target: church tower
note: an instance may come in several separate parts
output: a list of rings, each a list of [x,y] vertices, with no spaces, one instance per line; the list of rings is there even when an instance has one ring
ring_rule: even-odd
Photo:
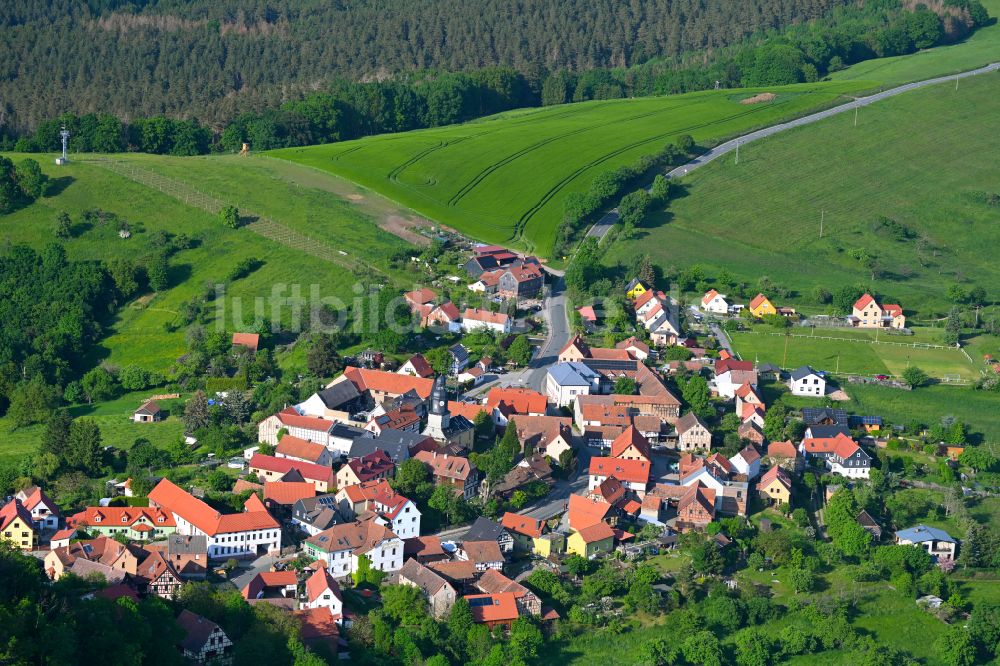
[[[428,415],[428,422],[424,433],[439,441],[447,440],[446,433],[450,430],[451,416],[447,406],[448,398],[444,374],[439,374],[435,379],[431,397],[431,403]]]

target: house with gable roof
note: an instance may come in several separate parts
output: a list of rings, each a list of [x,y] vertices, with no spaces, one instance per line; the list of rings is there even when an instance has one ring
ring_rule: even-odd
[[[456,589],[443,577],[414,558],[406,559],[398,574],[399,583],[420,589],[428,601],[432,615],[437,618],[443,618],[448,614],[455,602],[457,595]]]
[[[89,532],[110,537],[124,537],[133,541],[154,541],[174,533],[177,528],[174,518],[169,511],[150,507],[99,507],[88,507],[68,519],[68,525],[77,528],[82,528]]]
[[[288,407],[264,419],[258,425],[258,441],[270,444],[276,447],[279,443],[277,435],[280,430],[284,430],[288,434],[299,439],[327,446],[329,441],[329,433],[335,425],[335,421],[300,414],[295,407]]]
[[[433,479],[436,485],[443,485],[451,487],[466,500],[472,499],[477,493],[479,478],[478,470],[467,458],[434,451],[420,451],[413,457],[429,467]]]
[[[791,479],[786,470],[779,466],[773,466],[761,477],[757,485],[760,495],[775,504],[785,504],[791,507],[791,496],[792,484]]]
[[[214,663],[229,664],[232,660],[231,652],[232,642],[219,625],[203,617],[184,609],[176,620],[183,633],[179,646],[183,655],[187,660],[200,664]]]
[[[279,441],[275,449],[275,457],[289,459],[328,467],[332,465],[334,461],[333,455],[324,443],[310,441],[286,434]]]
[[[397,370],[397,374],[409,375],[424,378],[432,378],[434,375],[434,371],[421,353],[417,353],[412,356]]]
[[[262,482],[288,480],[294,480],[283,478],[294,469],[301,478],[293,479],[299,481],[305,480],[314,484],[317,492],[323,493],[335,488],[335,476],[331,467],[289,458],[283,458],[254,453],[249,462],[249,473],[257,475]]]
[[[895,532],[895,543],[899,545],[915,545],[925,550],[937,561],[954,561],[959,543],[944,530],[921,524]]]
[[[675,427],[677,436],[677,449],[681,451],[710,450],[712,441],[712,435],[707,425],[693,412],[689,412],[676,421]]]
[[[395,470],[395,466],[392,460],[385,451],[378,449],[367,455],[349,460],[336,472],[336,487],[340,488],[376,480],[389,478]]]
[[[481,329],[486,329],[493,332],[504,334],[510,333],[512,329],[512,320],[506,313],[496,313],[476,308],[468,308],[463,312],[462,323],[462,329],[466,332],[470,332]]]
[[[649,484],[652,464],[645,460],[624,460],[611,457],[592,457],[590,461],[588,490],[593,490],[608,478],[612,476],[617,479],[629,490],[636,494],[640,499],[644,495]]]
[[[871,456],[850,437],[839,432],[835,437],[827,438],[806,438],[802,440],[799,450],[806,459],[813,458],[821,458],[830,472],[849,478],[869,478],[872,461]]]
[[[753,315],[758,318],[762,318],[766,315],[772,315],[777,314],[777,309],[768,298],[761,293],[758,293],[750,302],[748,307]]]
[[[900,329],[905,328],[906,319],[899,304],[891,304],[881,305],[870,293],[865,293],[852,305],[852,313],[848,320],[853,326],[860,328],[889,328]]]
[[[350,520],[360,517],[369,512],[373,513],[377,522],[384,523],[398,538],[403,539],[419,536],[420,528],[421,514],[415,503],[394,490],[385,479],[381,479],[342,488],[336,494],[339,514]]]
[[[47,496],[39,486],[32,486],[18,492],[14,497],[20,500],[25,509],[30,513],[33,522],[38,529],[44,531],[58,530],[61,516],[58,505]]]
[[[633,426],[628,426],[619,436],[614,439],[611,446],[610,457],[630,461],[644,461],[651,464],[652,459],[652,452],[648,440]]]
[[[609,553],[613,550],[615,532],[610,526],[603,522],[599,522],[574,531],[566,540],[567,553],[575,554],[588,559],[592,559],[600,555]]]
[[[789,388],[792,395],[800,396],[821,397],[826,394],[826,380],[824,376],[809,366],[802,366],[790,372],[789,383]]]
[[[339,585],[326,568],[319,568],[306,580],[305,589],[306,597],[302,604],[302,608],[328,608],[333,615],[338,617],[342,615],[343,605],[343,596]]]
[[[748,480],[752,480],[758,476],[760,472],[761,456],[758,450],[752,445],[748,445],[735,455],[729,459],[736,473],[746,476]]]
[[[710,289],[703,297],[701,301],[701,309],[706,312],[717,314],[727,314],[731,305],[726,301],[725,296],[721,294],[715,289]]]
[[[513,537],[516,551],[527,552],[547,556],[549,552],[541,553],[547,550],[549,543],[542,538],[546,530],[546,523],[542,520],[510,512],[506,512],[502,518],[501,524]]]
[[[212,559],[253,556],[275,552],[281,548],[281,525],[265,510],[250,510],[234,514],[222,514],[166,479],[162,479],[149,494],[150,508],[161,508],[171,513],[177,526],[176,532],[186,535],[204,535],[207,539],[208,557]]]
[[[403,542],[396,534],[373,518],[336,525],[307,539],[303,545],[304,551],[309,558],[323,561],[329,571],[336,578],[345,578],[357,570],[359,560],[362,555],[367,556],[373,569],[386,572],[398,571],[403,565]]]

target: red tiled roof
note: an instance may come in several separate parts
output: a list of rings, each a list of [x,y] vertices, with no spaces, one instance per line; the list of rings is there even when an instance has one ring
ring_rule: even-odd
[[[267,511],[266,507],[258,494],[255,490],[248,497],[243,506],[243,510],[246,512],[257,511]]]
[[[120,527],[131,526],[142,520],[146,521],[155,527],[177,527],[171,512],[155,508],[141,507],[88,507],[71,517],[67,522],[74,526],[83,525],[89,526],[104,525]]]
[[[841,456],[841,451],[851,450],[848,456],[858,447],[852,438],[842,433],[838,433],[835,437],[823,438],[804,438],[802,444],[806,453],[813,454],[834,453]]]
[[[243,589],[241,593],[244,599],[251,599],[255,598],[259,592],[268,587],[275,587],[298,586],[298,581],[296,572],[291,570],[285,571],[267,571],[258,573]]]
[[[650,475],[650,463],[644,460],[624,460],[607,457],[593,457],[590,462],[589,473],[593,476],[614,476],[623,482],[638,483],[648,483]]]
[[[34,486],[21,503],[28,511],[32,511],[40,504],[45,506],[56,516],[60,515],[58,505],[49,498],[39,486]]]
[[[719,295],[719,292],[713,288],[706,292],[702,300],[702,304],[706,305],[710,302],[717,296]]]
[[[791,491],[791,479],[785,470],[779,466],[775,465],[762,475],[758,485],[762,490],[776,480],[782,484],[787,490]]]
[[[315,602],[328,588],[338,600],[342,600],[342,595],[339,585],[325,567],[319,569],[306,580],[306,591],[307,597],[310,602]]]
[[[358,479],[362,483],[383,477],[394,468],[394,463],[385,451],[381,449],[376,450],[360,458],[353,459],[347,462],[346,466],[350,468]]]
[[[755,309],[764,302],[768,301],[767,297],[760,293],[752,299],[749,305],[750,309]]]
[[[234,333],[232,337],[232,345],[247,347],[255,352],[259,347],[260,334],[253,333]]]
[[[622,507],[623,512],[629,515],[635,515],[641,508],[641,504],[635,500],[628,500]]]
[[[345,550],[349,550],[358,555],[369,552],[384,541],[398,538],[392,531],[372,520],[366,520],[336,525],[307,539],[307,543],[315,546],[325,552],[337,552]]]
[[[585,306],[577,309],[577,313],[578,312],[583,320],[593,323],[597,321],[597,316],[595,311],[592,306]]]
[[[265,511],[254,511],[235,514],[223,515],[166,479],[162,479],[148,495],[151,503],[166,509],[182,518],[210,536],[218,534],[263,529],[280,528],[278,522]]]
[[[580,529],[604,520],[613,507],[605,501],[593,500],[572,493],[569,497],[567,513],[569,525],[572,529]]]
[[[433,476],[462,481],[466,481],[475,468],[467,458],[458,456],[425,451],[420,451],[414,457],[430,467]]]
[[[146,400],[140,407],[136,409],[134,413],[136,414],[140,413],[145,414],[154,415],[160,412],[161,410],[156,401],[152,400]]]
[[[305,416],[298,414],[293,407],[289,407],[282,410],[275,415],[283,425],[321,432],[328,433],[333,426],[335,422],[311,416]]]
[[[469,601],[475,622],[479,623],[515,621],[519,616],[516,595],[511,592],[505,592],[492,595],[483,594],[479,595],[469,595],[464,598]]]
[[[541,538],[544,525],[544,521],[536,519],[510,512],[506,512],[502,518],[501,523],[503,527],[511,531],[533,538]]]
[[[626,490],[621,481],[612,476],[607,478],[603,481],[588,494],[591,496],[596,496],[601,498],[608,503],[614,505],[625,496]]]
[[[517,388],[506,388],[494,387],[487,393],[486,407],[490,412],[495,408],[505,406],[509,411],[504,413],[509,413],[525,415],[532,414],[545,415],[548,400],[545,395],[529,389]]]
[[[629,348],[633,347],[647,354],[651,351],[649,345],[633,336],[614,345],[618,349],[628,350]]]
[[[853,309],[862,310],[875,300],[870,294],[866,293],[856,301],[853,305]]]
[[[897,316],[902,314],[902,307],[898,304],[885,304],[882,309],[886,315],[893,317]]]
[[[444,551],[442,547],[440,538],[435,536],[418,536],[404,540],[404,555],[407,557],[426,557],[443,555]]]
[[[294,505],[298,500],[315,497],[316,493],[315,485],[310,482],[265,482],[264,487],[264,496],[265,500],[271,500],[281,505]]]
[[[742,361],[731,358],[721,359],[715,363],[715,374],[720,375],[733,370],[738,370],[747,372],[751,372],[755,369],[752,361]]]
[[[508,315],[501,313],[496,313],[476,308],[467,308],[463,315],[463,319],[467,320],[476,321],[498,325],[506,325],[509,319]]]
[[[599,522],[581,529],[577,531],[583,539],[585,543],[593,543],[614,537],[614,530],[604,522]]]
[[[338,493],[338,498],[342,494],[350,501],[355,504],[366,502],[371,502],[379,505],[389,519],[394,519],[409,500],[394,490],[384,478],[344,487]]]
[[[333,470],[329,467],[287,458],[279,458],[258,453],[254,453],[250,460],[249,465],[250,469],[259,469],[284,474],[293,469],[297,469],[304,479],[312,481],[320,481],[325,482],[332,486],[335,482]]]
[[[416,352],[404,365],[404,366],[408,364],[412,366],[416,376],[423,378],[431,377],[435,374],[433,370],[422,354]],[[401,371],[399,374],[408,374]]]
[[[797,449],[791,441],[770,442],[767,449],[767,456],[774,458],[795,458],[799,455]]]
[[[630,426],[612,441],[611,452],[611,458],[619,458],[630,447],[634,446],[642,456],[651,460],[651,449],[648,441],[634,426]]]
[[[456,305],[453,302],[449,301],[437,307],[437,309],[450,321],[456,321],[460,318],[460,314]]]
[[[408,407],[404,409],[393,409],[381,415],[374,417],[369,421],[369,425],[374,424],[378,426],[379,431],[382,429],[405,430],[410,427],[419,422],[420,418],[412,408]]]
[[[472,404],[454,401],[448,401],[448,410],[453,415],[460,415],[465,417],[473,422],[480,412],[484,412],[488,413],[492,410],[481,404]]]
[[[641,308],[644,305],[650,300],[656,296],[653,290],[646,290],[636,298],[634,306],[637,309]]]
[[[353,383],[359,392],[374,391],[396,395],[402,395],[412,389],[423,399],[429,398],[433,385],[433,380],[377,370],[372,370],[361,368],[349,367],[344,370],[344,375]]]
[[[324,445],[306,440],[286,434],[280,440],[275,450],[276,454],[281,454],[286,457],[303,459],[303,460],[315,463],[320,459],[327,450]]]
[[[468,560],[475,563],[487,563],[503,562],[504,558],[498,542],[494,540],[479,540],[475,541],[464,541],[461,545],[461,550],[464,551]]]
[[[405,299],[413,303],[422,304],[431,303],[435,301],[438,295],[432,290],[428,288],[423,288],[417,290],[411,291],[404,294]]]
[[[332,641],[339,636],[339,628],[337,622],[341,615],[334,615],[330,607],[317,607],[319,608],[303,609],[294,611],[290,614],[301,622],[300,636],[304,642],[309,643],[316,641]]]

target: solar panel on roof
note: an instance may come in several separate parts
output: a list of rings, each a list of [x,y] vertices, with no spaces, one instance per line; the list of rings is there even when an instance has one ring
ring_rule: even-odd
[[[486,606],[493,605],[493,599],[489,597],[482,597],[478,598],[469,599],[469,606],[474,608],[475,607],[482,607]]]
[[[637,368],[637,361],[613,360],[604,360],[586,359],[582,362],[588,367],[595,370],[618,371],[635,371]]]

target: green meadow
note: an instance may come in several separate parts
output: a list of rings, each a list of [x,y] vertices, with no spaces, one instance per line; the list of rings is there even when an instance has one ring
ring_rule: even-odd
[[[872,84],[860,80],[767,88],[778,96],[771,102],[745,105],[739,101],[765,90],[709,91],[663,97],[591,102],[509,112],[464,124],[325,145],[272,151],[269,155],[318,168],[375,191],[426,216],[483,241],[503,243],[549,257],[568,192],[585,192],[594,176],[650,154],[684,134],[690,134],[702,146],[840,101],[846,95]]]
[[[857,374],[869,376],[880,374],[899,376],[908,365],[918,366],[931,376],[940,379],[952,377],[973,381],[980,376],[979,371],[960,350],[949,348],[942,349],[922,347],[920,343],[910,343],[906,337],[893,338],[903,344],[888,342],[867,342],[862,339],[830,339],[826,336],[839,336],[838,330],[821,330],[817,336],[793,328],[789,336],[764,332],[741,332],[731,334],[733,345],[743,359],[775,363],[784,368],[793,369],[802,365],[809,365],[819,370],[844,374]]]
[[[664,211],[654,212],[632,240],[615,244],[605,261],[629,263],[636,254],[644,251],[664,267],[704,266],[710,274],[726,269],[753,286],[763,275],[799,296],[783,300],[809,303],[810,290],[820,286],[834,292],[844,285],[868,284],[890,302],[901,303],[912,324],[938,317],[951,306],[946,294],[950,285],[983,286],[996,299],[1000,273],[994,250],[1000,243],[1000,228],[996,224],[998,209],[984,201],[981,193],[1000,194],[1000,172],[995,167],[1000,148],[1000,73],[963,80],[958,89],[948,83],[907,93],[861,109],[856,127],[851,112],[743,146],[738,165],[733,157],[718,160],[680,180],[683,191]],[[890,229],[880,218],[890,218],[898,225]]]
[[[310,256],[245,229],[227,230],[214,215],[89,162],[77,161],[57,169],[46,156],[35,156],[55,182],[54,192],[32,205],[0,218],[0,234],[6,243],[25,243],[38,248],[55,241],[54,228],[57,215],[64,210],[74,219],[74,237],[63,242],[70,259],[103,260],[119,257],[137,259],[151,251],[148,238],[154,230],[185,235],[194,240],[193,247],[171,256],[170,289],[144,294],[125,305],[107,325],[107,336],[93,353],[94,364],[102,361],[119,366],[134,364],[164,373],[185,350],[184,327],[178,313],[185,304],[224,285],[224,298],[208,301],[203,321],[230,331],[249,328],[256,314],[290,323],[292,286],[298,284],[302,298],[308,298],[314,285],[320,298],[335,297],[349,305],[356,295],[352,287],[359,276],[342,266]],[[122,158],[175,180],[186,182],[201,192],[238,205],[244,211],[267,216],[292,229],[347,252],[349,257],[359,256],[392,282],[404,278],[388,268],[387,258],[393,251],[410,246],[405,241],[380,229],[374,220],[332,193],[272,176],[267,161],[243,161],[223,157],[191,158],[127,155]],[[111,225],[86,226],[80,219],[81,212],[96,209],[114,213],[131,224],[132,238],[122,239]],[[242,279],[226,280],[231,270],[247,258],[261,261],[260,267]]]

